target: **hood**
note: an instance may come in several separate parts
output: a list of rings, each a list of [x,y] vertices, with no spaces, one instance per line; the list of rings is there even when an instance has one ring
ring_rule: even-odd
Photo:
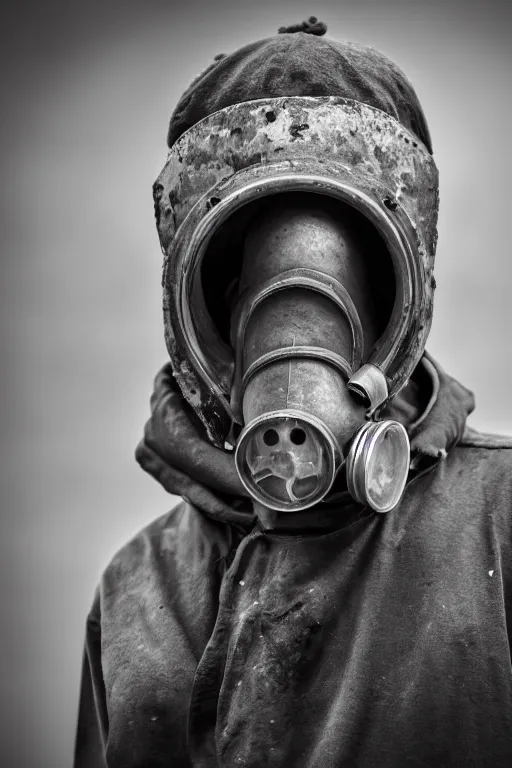
[[[473,393],[446,373],[443,368],[426,352],[410,379],[410,385],[402,390],[387,410],[385,416],[397,420],[406,427],[410,439],[412,460],[408,483],[418,474],[444,460],[461,439],[465,431],[467,418],[474,411],[475,403]],[[210,489],[200,488],[200,510],[209,517],[224,522],[229,522],[238,527],[250,527],[255,519],[247,500],[223,497]],[[326,520],[319,512],[330,507],[334,512],[338,528],[340,507],[362,508],[349,497],[348,492],[342,492],[329,497],[315,508],[294,515],[294,527],[322,526]],[[290,525],[290,515],[284,515],[286,523]]]
[[[206,117],[227,107],[247,101],[291,96],[314,97],[328,96],[354,100],[385,112],[417,137],[432,154],[432,145],[427,123],[418,99],[410,82],[396,65],[381,53],[369,47],[350,42],[336,41],[322,37],[327,27],[315,20],[313,24],[306,22],[302,25],[281,29],[278,35],[252,43],[227,56],[220,55],[207,70],[194,81],[179,101],[171,118],[167,137],[170,148],[184,132]]]

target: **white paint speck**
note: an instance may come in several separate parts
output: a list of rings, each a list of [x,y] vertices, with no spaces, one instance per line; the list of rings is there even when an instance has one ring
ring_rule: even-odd
[[[253,605],[259,605],[259,601],[254,601]]]
[[[276,723],[275,722],[275,720],[271,719],[270,722],[272,724]]]
[[[239,583],[239,585],[243,586],[245,585],[245,581],[244,580],[240,580]]]
[[[310,591],[308,592],[312,593],[314,590],[314,588],[312,588],[308,590]]]
[[[158,717],[156,716],[152,716],[151,719],[152,722],[157,721]]]
[[[492,577],[494,573],[494,570],[490,570],[488,571],[489,577]]]

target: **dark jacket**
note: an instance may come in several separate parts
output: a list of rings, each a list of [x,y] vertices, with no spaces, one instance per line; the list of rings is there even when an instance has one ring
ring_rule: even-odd
[[[433,374],[434,395],[422,419],[410,431],[416,463],[400,506],[386,515],[378,515],[351,502],[345,493],[301,517],[282,515],[271,531],[256,523],[248,532],[213,520],[185,502],[147,527],[118,553],[106,570],[88,619],[75,768],[211,767],[396,768],[403,766],[497,767],[512,765],[512,675],[510,649],[512,613],[512,440],[463,430],[472,397],[439,369]]]

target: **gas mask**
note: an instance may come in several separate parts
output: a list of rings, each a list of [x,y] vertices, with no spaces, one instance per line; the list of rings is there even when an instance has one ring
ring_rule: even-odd
[[[221,449],[233,450],[240,479],[253,499],[267,508],[290,513],[313,506],[325,498],[343,466],[352,498],[381,513],[393,509],[401,498],[410,466],[409,445],[406,429],[398,422],[378,419],[381,411],[407,382],[423,352],[431,321],[437,212],[437,172],[433,159],[420,141],[389,115],[362,103],[334,97],[291,97],[247,102],[223,109],[193,126],[176,142],[154,187],[156,218],[165,259],[163,281],[166,340],[178,384],[205,426],[210,440]],[[371,308],[379,299],[379,283],[386,282],[385,297],[379,318]]]

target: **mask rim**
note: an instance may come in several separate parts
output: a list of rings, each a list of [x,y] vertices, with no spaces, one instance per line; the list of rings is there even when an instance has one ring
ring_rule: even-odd
[[[232,176],[231,183],[238,182],[236,189],[225,196],[204,216],[197,215],[204,205],[204,198],[199,201],[182,225],[174,243],[174,268],[164,277],[164,290],[175,296],[176,318],[182,342],[194,370],[204,383],[220,400],[227,416],[232,421],[236,420],[230,405],[203,351],[195,328],[190,299],[194,280],[213,234],[238,209],[255,200],[285,191],[296,192],[314,192],[331,197],[352,206],[366,217],[384,240],[394,268],[396,289],[395,302],[387,327],[367,360],[362,361],[365,365],[373,364],[385,374],[389,384],[388,370],[396,358],[398,349],[402,346],[420,293],[422,283],[419,266],[404,230],[412,225],[405,211],[399,208],[393,212],[393,218],[371,198],[360,190],[340,180],[311,173],[283,174],[277,166],[266,166],[266,177],[244,183],[245,169]],[[388,398],[393,396],[405,382],[400,380],[389,387]],[[204,197],[209,197],[220,189],[212,188]]]

